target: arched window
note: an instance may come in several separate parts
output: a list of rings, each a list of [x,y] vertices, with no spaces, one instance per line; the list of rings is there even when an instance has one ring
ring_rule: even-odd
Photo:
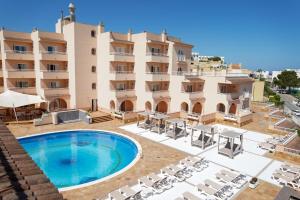
[[[194,113],[201,114],[202,112],[202,107],[201,103],[198,102],[194,104],[192,112]]]
[[[155,111],[163,113],[167,113],[168,109],[168,104],[164,101],[160,101],[157,105]]]
[[[189,108],[187,103],[186,102],[182,102],[181,105],[181,111],[185,112],[189,112],[188,111]]]

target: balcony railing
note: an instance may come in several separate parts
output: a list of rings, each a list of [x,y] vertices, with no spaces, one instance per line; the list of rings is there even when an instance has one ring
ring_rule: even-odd
[[[58,51],[41,51],[42,54],[55,54],[62,55],[66,55],[66,52]]]
[[[159,53],[151,52],[147,52],[147,54],[145,55],[150,56],[155,56],[168,57],[168,54],[164,53]]]
[[[12,68],[8,68],[7,71],[10,72],[31,72],[36,70],[34,69],[20,69]]]
[[[119,74],[132,74],[135,72],[133,71],[119,71],[115,70],[117,71],[111,71],[112,73]]]
[[[133,56],[133,53],[121,52],[110,52],[110,55],[114,55],[127,56]]]
[[[7,50],[4,52],[11,54],[33,54],[33,52],[31,51],[26,51],[12,50]]]

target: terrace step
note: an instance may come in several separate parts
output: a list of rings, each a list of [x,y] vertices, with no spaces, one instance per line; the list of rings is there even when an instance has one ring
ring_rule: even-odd
[[[110,121],[114,119],[110,116],[112,115],[103,115],[105,116],[93,117],[92,119],[92,123],[100,123]]]

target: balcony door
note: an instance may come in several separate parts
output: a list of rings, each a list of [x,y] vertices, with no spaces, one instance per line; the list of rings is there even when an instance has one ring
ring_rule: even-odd
[[[22,53],[27,51],[27,48],[25,46],[15,45],[17,46],[13,46],[13,48],[14,52],[18,53]]]
[[[47,66],[47,70],[51,72],[54,71],[58,70],[56,68],[58,67],[54,64],[48,64]]]
[[[53,53],[57,51],[57,47],[53,46],[49,46],[48,45],[47,50],[49,53]]]

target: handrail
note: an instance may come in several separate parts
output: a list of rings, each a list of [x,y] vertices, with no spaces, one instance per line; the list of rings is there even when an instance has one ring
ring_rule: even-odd
[[[31,72],[35,71],[35,69],[7,69],[8,72],[27,72],[25,71]]]
[[[167,72],[146,72],[146,74],[159,75],[166,75],[169,73]]]
[[[133,89],[112,89],[112,91],[118,92],[122,92],[135,91],[134,87]]]
[[[66,52],[56,51],[41,51],[42,54],[53,54],[56,55],[54,54],[66,55],[67,53]]]
[[[46,87],[42,89],[47,90],[59,90],[68,89],[68,87],[54,87],[52,88],[50,87]]]
[[[168,55],[164,53],[159,53],[151,52],[147,52],[146,55],[149,56],[157,56],[168,57]]]
[[[26,51],[12,50],[5,50],[6,53],[10,53],[23,54],[33,54],[33,52],[31,51]]]
[[[110,55],[114,55],[127,56],[133,56],[133,53],[121,52],[110,52]]]
[[[68,72],[68,70],[39,70],[42,72],[55,73],[64,72]]]

